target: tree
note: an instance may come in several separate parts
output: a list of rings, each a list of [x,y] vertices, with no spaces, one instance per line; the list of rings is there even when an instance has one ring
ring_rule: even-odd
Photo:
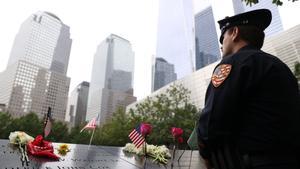
[[[250,5],[255,4],[259,3],[259,0],[240,0],[243,1],[247,4],[245,5],[249,5],[252,6]],[[272,3],[277,5],[280,6],[284,3],[280,0],[272,0]],[[292,0],[292,2],[299,1],[297,0]],[[267,0],[263,0],[265,1]],[[287,0],[289,1],[291,0]]]
[[[189,102],[190,91],[181,85],[171,85],[165,92],[156,96],[147,98],[142,102],[136,105],[135,109],[125,113],[125,108],[119,108],[108,122],[102,126],[96,128],[92,144],[99,145],[123,146],[130,141],[128,135],[134,127],[142,122],[146,122],[151,124],[153,128],[153,131],[147,140],[147,143],[151,144],[162,145],[162,144],[167,145],[173,144],[172,136],[170,131],[171,127],[181,127],[184,131],[183,137],[185,141],[182,146],[186,145],[186,141],[193,129],[194,125],[198,118],[197,109],[194,105]],[[37,115],[34,113],[30,113],[22,117],[13,119],[8,113],[0,113],[0,137],[7,139],[10,131],[24,131],[34,137],[43,133],[43,121],[38,119]],[[91,136],[91,131],[85,131],[81,133],[80,132],[84,124],[74,127],[69,132],[66,124],[62,122],[58,122],[52,121],[52,131],[46,139],[47,140],[55,142],[67,142],[79,144],[88,144]]]
[[[91,134],[85,131],[84,131],[80,133],[80,131],[84,126],[84,124],[80,125],[79,125],[72,128],[70,132],[69,137],[67,141],[68,142],[76,144],[89,144],[89,141]]]
[[[5,139],[7,139],[10,133],[10,130],[8,130],[11,125],[12,121],[12,116],[11,118],[10,114],[4,112],[0,112],[0,138]]]
[[[29,113],[19,118],[14,118],[12,121],[11,125],[7,130],[11,132],[16,131],[23,131],[30,135],[34,137],[39,134],[42,134],[43,130],[43,121],[39,120],[38,116],[34,113]]]
[[[43,120],[40,120],[36,114],[32,112],[18,118],[13,118],[7,113],[0,113],[0,138],[7,139],[8,139],[10,132],[18,131],[22,131],[26,132],[29,136],[35,137],[38,135],[42,135],[43,133],[43,126],[44,128]],[[67,127],[65,123],[52,121],[52,130],[46,140],[58,142],[65,142],[69,140],[68,128]]]
[[[294,67],[295,69],[294,70],[294,74],[298,81],[299,83],[300,79],[300,62],[296,62]]]
[[[67,127],[66,123],[64,123],[60,121],[57,122],[53,121],[52,124],[52,128],[50,134],[48,135],[46,139],[50,141],[61,142],[67,142],[69,139],[68,127]]]
[[[152,98],[148,97],[141,103],[137,104],[135,110],[131,109],[130,113],[132,121],[135,121],[135,125],[142,122],[146,122],[150,123],[153,127],[153,131],[148,140],[149,143],[160,145],[162,144],[169,145],[173,143],[172,137],[170,131],[172,127],[181,127],[184,131],[183,137],[185,141],[187,140],[194,127],[195,121],[197,121],[197,114],[198,110],[194,105],[189,102],[190,91],[184,87],[180,84],[181,85],[172,85],[167,89],[165,93],[160,94]]]
[[[132,131],[132,120],[126,114],[125,109],[120,107],[117,110],[109,121],[97,130],[96,130],[94,139],[93,143],[96,144],[101,145],[120,146],[124,146],[129,140],[128,135],[130,131],[131,129]]]

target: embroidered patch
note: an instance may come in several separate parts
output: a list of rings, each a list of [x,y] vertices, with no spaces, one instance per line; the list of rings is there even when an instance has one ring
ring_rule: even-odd
[[[232,66],[233,65],[227,64],[222,64],[218,66],[215,70],[211,78],[212,83],[214,87],[217,87],[221,85],[228,76],[230,73]]]

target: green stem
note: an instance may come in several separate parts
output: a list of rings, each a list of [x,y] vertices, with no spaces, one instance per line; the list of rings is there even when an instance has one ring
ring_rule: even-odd
[[[172,155],[172,159],[171,168],[173,168],[173,165],[175,157],[176,145],[176,141],[174,138],[174,143]]]
[[[24,151],[22,147],[21,143],[19,143],[19,148],[21,152],[21,161],[24,162],[25,162],[25,158]]]
[[[26,162],[29,162],[29,159],[27,153],[27,146],[25,144],[24,148],[25,150],[24,155],[25,153],[25,158]]]

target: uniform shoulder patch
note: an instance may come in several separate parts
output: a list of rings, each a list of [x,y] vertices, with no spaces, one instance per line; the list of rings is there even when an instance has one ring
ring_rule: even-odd
[[[229,75],[232,67],[232,65],[228,64],[220,64],[214,71],[214,72],[211,78],[212,83],[214,87],[219,87]]]

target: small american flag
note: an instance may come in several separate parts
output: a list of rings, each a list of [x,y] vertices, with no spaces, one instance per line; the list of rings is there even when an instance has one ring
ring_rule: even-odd
[[[45,118],[44,125],[44,137],[46,137],[50,134],[52,126],[51,117],[51,109],[49,106],[47,114]]]
[[[97,117],[95,117],[88,122],[84,128],[82,128],[82,131],[81,129],[80,134],[83,130],[88,129],[95,129],[99,120],[99,115],[98,113]]]
[[[145,141],[145,140],[141,133],[140,126],[142,125],[138,125],[137,127],[130,132],[129,137],[130,139],[137,148],[139,148]]]

